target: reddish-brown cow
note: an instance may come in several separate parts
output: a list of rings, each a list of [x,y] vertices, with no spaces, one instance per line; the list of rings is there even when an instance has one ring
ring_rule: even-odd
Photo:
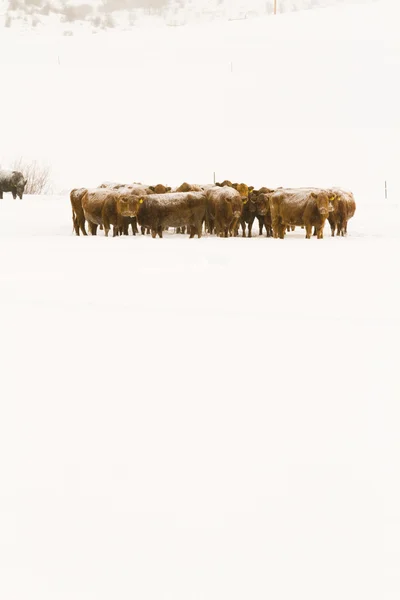
[[[141,203],[138,214],[138,220],[141,226],[151,229],[153,239],[158,235],[162,239],[164,229],[170,227],[182,227],[187,226],[190,231],[190,238],[193,238],[196,233],[200,239],[202,232],[202,224],[205,217],[206,209],[206,194],[203,192],[176,192],[164,194],[153,194],[141,197]]]
[[[226,186],[222,187],[214,187],[207,190],[208,212],[209,231],[212,233],[215,225],[216,234],[221,237],[236,236],[243,208],[243,203],[238,191],[231,187]]]
[[[334,210],[329,214],[328,218],[331,229],[332,236],[334,236],[336,231],[336,235],[343,236],[347,234],[347,224],[349,219],[355,215],[356,205],[353,193],[348,191],[342,190],[338,188],[332,188],[332,191],[335,196],[335,201],[333,202]]]
[[[73,225],[76,235],[79,236],[81,230],[83,235],[87,235],[85,227],[85,217],[82,206],[82,200],[83,196],[87,190],[86,188],[81,188],[77,189],[73,189],[70,193],[70,198],[72,209],[72,213]]]
[[[123,219],[126,218],[136,217],[140,202],[140,198],[123,190],[112,190],[104,188],[98,189],[86,190],[82,198],[82,206],[85,217],[90,224],[90,228],[92,235],[96,235],[97,227],[103,225],[105,234],[107,237],[111,226],[113,224],[113,237],[123,232]]]
[[[312,226],[316,227],[318,239],[322,239],[324,225],[329,213],[333,208],[330,202],[330,197],[327,190],[288,190],[282,189],[275,192],[270,195],[270,205],[274,238],[284,238],[287,226],[305,226],[307,239],[311,238],[312,230]]]

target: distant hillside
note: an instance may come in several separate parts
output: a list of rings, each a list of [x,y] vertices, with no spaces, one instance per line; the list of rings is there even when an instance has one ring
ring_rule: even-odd
[[[117,28],[130,29],[144,21],[150,20],[171,26],[179,26],[194,22],[202,22],[217,19],[227,20],[252,18],[260,15],[273,14],[274,0],[107,0],[0,0],[0,15],[4,26],[27,29],[49,27],[55,27],[65,34],[73,35],[77,31],[82,29],[96,32],[101,30]],[[374,0],[277,0],[278,13],[317,8],[348,3],[366,4]]]

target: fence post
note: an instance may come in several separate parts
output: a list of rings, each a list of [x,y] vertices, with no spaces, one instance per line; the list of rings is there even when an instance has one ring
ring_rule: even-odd
[[[385,179],[385,199],[387,199],[387,182]]]
[[[216,179],[215,176],[215,171],[213,174],[214,186],[215,184]]]

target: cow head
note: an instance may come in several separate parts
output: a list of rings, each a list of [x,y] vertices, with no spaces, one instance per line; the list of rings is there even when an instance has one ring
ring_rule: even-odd
[[[265,193],[258,193],[256,199],[256,211],[259,216],[265,216],[268,212],[270,208],[269,203],[269,195]]]
[[[141,198],[137,196],[125,192],[121,192],[116,195],[117,211],[122,217],[132,217],[136,216],[141,202]]]
[[[225,187],[225,186],[229,187],[233,187],[233,185],[229,180],[225,180],[221,183],[217,183],[214,185],[221,187]]]
[[[332,212],[337,210],[338,206],[339,197],[336,193],[331,190],[328,190],[329,200],[329,212]]]
[[[149,189],[153,192],[157,194],[163,194],[171,191],[171,187],[167,187],[162,184],[158,184],[155,186],[149,186]]]
[[[321,216],[327,217],[330,211],[334,210],[330,201],[330,194],[326,191],[321,191],[319,192],[311,192],[311,196],[315,201],[319,212]]]
[[[19,182],[16,186],[16,193],[21,200],[27,183],[27,179],[23,179],[23,178],[21,175]]]
[[[241,197],[244,204],[247,203],[249,196],[249,192],[251,192],[254,188],[253,186],[249,187],[246,184],[242,183],[235,183],[231,185],[233,186],[232,187],[238,191]]]
[[[257,207],[257,193],[255,190],[251,190],[248,195],[248,199],[247,200],[243,199],[243,204],[247,204],[248,208],[251,213],[256,213]]]

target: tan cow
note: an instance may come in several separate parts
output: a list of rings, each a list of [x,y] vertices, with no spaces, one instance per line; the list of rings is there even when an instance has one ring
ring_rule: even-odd
[[[272,223],[269,197],[275,191],[265,187],[263,187],[258,190],[253,190],[249,195],[249,201],[255,203],[256,207],[255,216],[257,217],[259,224],[259,235],[262,235],[264,226],[265,228],[267,237],[272,237],[273,233],[272,228]]]
[[[158,184],[155,186],[149,186],[149,188],[151,191],[151,193],[162,194],[166,193],[171,192],[171,187],[164,186],[163,184]]]
[[[355,215],[356,205],[353,193],[339,188],[332,188],[332,191],[335,196],[335,201],[333,202],[334,210],[329,214],[328,219],[331,229],[332,236],[334,236],[336,231],[336,235],[343,236],[347,234],[347,224],[349,219]]]
[[[138,214],[138,220],[141,226],[150,229],[153,239],[158,235],[162,239],[164,229],[170,227],[182,227],[187,226],[191,239],[196,233],[200,239],[202,232],[202,224],[204,220],[206,212],[206,196],[205,192],[174,192],[165,194],[153,194],[144,196],[139,199],[141,203]]]
[[[73,225],[76,235],[79,236],[81,231],[83,235],[87,235],[85,227],[85,217],[84,212],[82,206],[82,200],[83,196],[87,190],[86,188],[81,188],[77,189],[73,189],[70,193],[70,198],[72,209],[72,215]]]
[[[105,236],[108,236],[111,225],[113,225],[113,236],[123,233],[123,219],[126,218],[136,217],[140,203],[140,197],[127,192],[123,190],[112,190],[104,188],[100,189],[96,189],[86,190],[82,198],[82,206],[85,218],[89,221],[91,234],[95,236],[99,225],[104,227]]]
[[[327,190],[312,190],[308,189],[290,190],[283,189],[276,191],[269,196],[273,231],[274,238],[284,238],[288,226],[305,226],[307,239],[311,238],[313,225],[316,228],[318,240],[323,238],[323,229],[329,213],[334,209],[330,201],[330,196]]]
[[[221,237],[236,236],[237,234],[243,207],[242,199],[238,191],[233,188],[228,186],[220,187],[215,186],[206,191],[207,197],[207,217],[210,234],[215,229],[216,235]]]

